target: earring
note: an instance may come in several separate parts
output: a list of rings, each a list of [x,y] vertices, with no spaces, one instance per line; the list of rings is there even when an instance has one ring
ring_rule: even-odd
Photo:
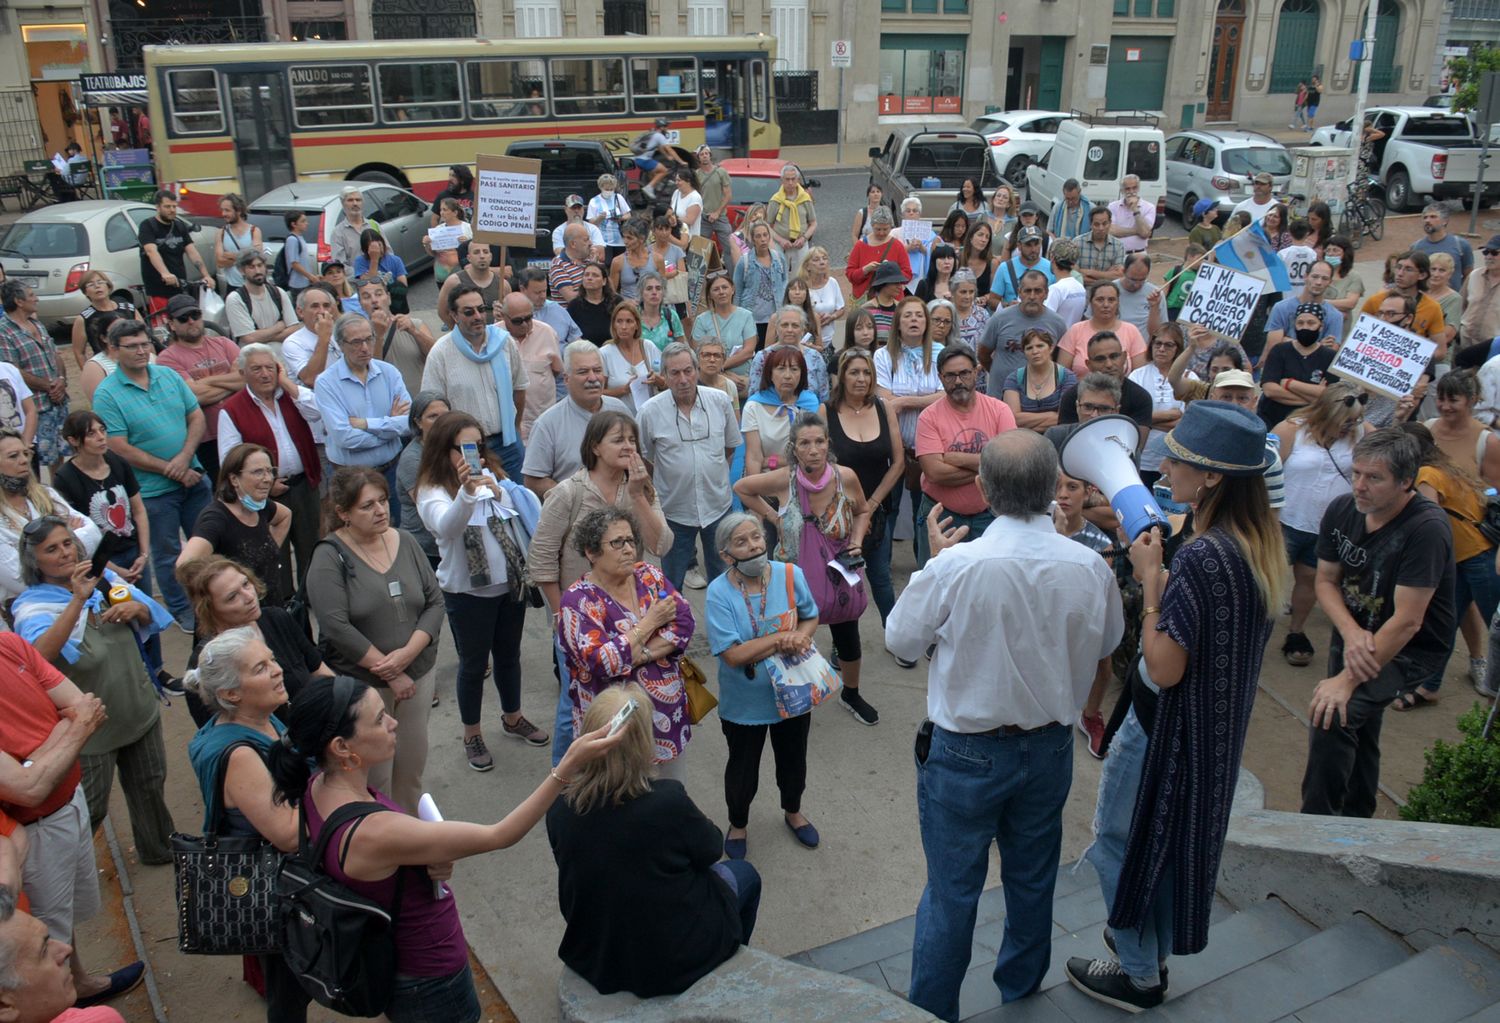
[[[1203,495],[1204,488],[1203,484],[1199,484],[1195,493],[1194,503],[1200,502]]]

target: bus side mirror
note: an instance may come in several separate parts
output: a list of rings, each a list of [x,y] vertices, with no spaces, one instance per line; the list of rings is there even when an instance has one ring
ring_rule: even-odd
[[[820,187],[821,183],[818,179],[807,179],[804,183],[804,187],[810,189]]]

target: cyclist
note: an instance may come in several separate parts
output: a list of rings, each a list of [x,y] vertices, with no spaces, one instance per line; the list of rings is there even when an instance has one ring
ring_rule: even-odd
[[[648,199],[656,199],[655,187],[662,182],[677,163],[665,131],[671,120],[665,116],[656,118],[653,130],[640,135],[631,146],[637,167],[651,174],[642,191]]]
[[[195,245],[189,228],[177,219],[178,205],[175,193],[169,189],[160,189],[155,194],[156,214],[141,223],[138,234],[142,279],[148,299],[146,311],[154,327],[162,319],[168,300],[179,294],[187,293],[186,263],[191,260],[201,275],[200,283],[213,288],[215,281]]]

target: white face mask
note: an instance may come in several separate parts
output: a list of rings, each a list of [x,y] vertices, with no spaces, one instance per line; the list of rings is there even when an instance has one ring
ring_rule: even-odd
[[[607,200],[612,200],[616,193],[614,190],[601,190],[601,197]]]

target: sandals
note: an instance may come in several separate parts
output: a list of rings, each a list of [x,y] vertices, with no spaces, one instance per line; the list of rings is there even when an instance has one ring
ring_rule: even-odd
[[[1424,706],[1437,704],[1440,700],[1435,696],[1427,694],[1420,687],[1400,693],[1392,703],[1391,708],[1396,711],[1403,712]]]

